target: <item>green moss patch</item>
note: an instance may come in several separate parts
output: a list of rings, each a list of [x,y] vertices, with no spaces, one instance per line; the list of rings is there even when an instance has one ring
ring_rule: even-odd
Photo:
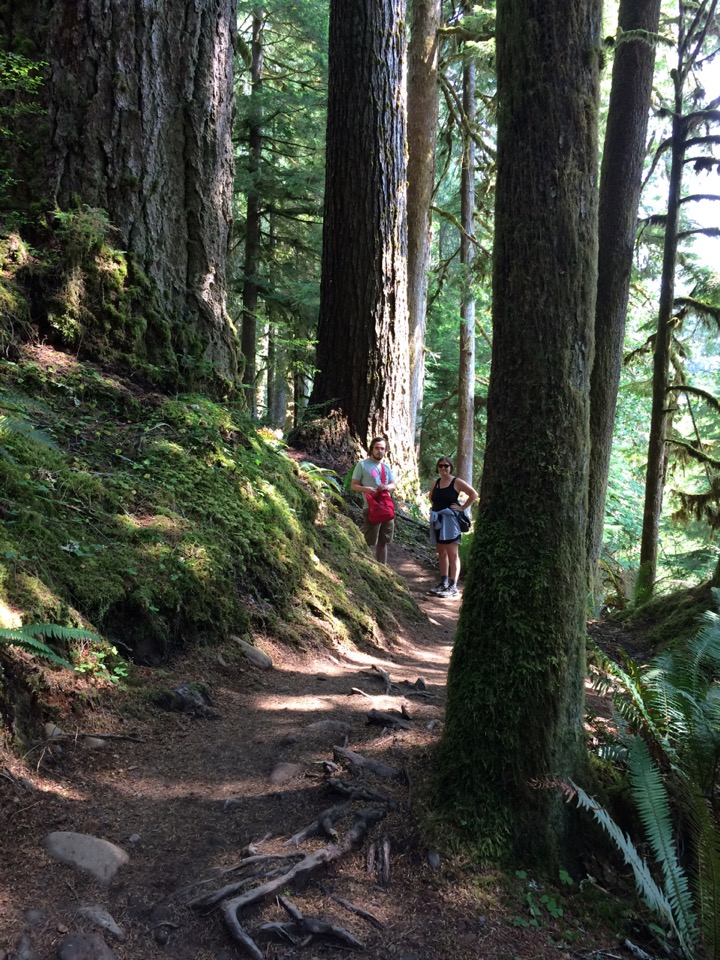
[[[25,351],[20,361],[0,361],[0,407],[13,401],[16,418],[40,432],[36,435],[8,427],[0,431],[0,597],[30,622],[52,621],[89,626],[127,655],[144,662],[157,662],[187,642],[221,640],[256,626],[286,641],[305,646],[343,641],[372,644],[395,632],[398,616],[419,613],[397,577],[375,565],[343,504],[297,469],[271,436],[259,433],[236,405],[215,403],[200,394],[171,397],[142,391],[122,378],[46,348]]]

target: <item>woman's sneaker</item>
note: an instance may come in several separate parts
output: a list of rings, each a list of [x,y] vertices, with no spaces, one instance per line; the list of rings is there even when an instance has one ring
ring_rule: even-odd
[[[452,598],[458,596],[459,592],[457,587],[454,583],[446,587],[442,590],[437,593],[438,597],[443,598]]]
[[[428,591],[428,594],[439,595],[448,588],[448,579],[442,579],[439,583]]]

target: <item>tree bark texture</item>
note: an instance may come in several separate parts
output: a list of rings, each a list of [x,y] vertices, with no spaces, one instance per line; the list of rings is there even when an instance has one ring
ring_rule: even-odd
[[[439,109],[438,84],[438,32],[441,16],[441,0],[412,0],[412,21],[408,57],[408,117],[407,128],[408,150],[407,226],[408,242],[407,268],[408,276],[408,305],[410,348],[410,413],[414,438],[418,438],[420,431],[420,414],[424,390],[424,379],[427,288],[431,246],[431,208],[435,171],[435,148]]]
[[[332,0],[330,12],[327,150],[321,286],[315,383],[310,405],[343,411],[352,434],[364,447],[374,434],[388,437],[391,460],[400,465],[405,481],[416,475],[409,406],[410,391],[407,302],[406,165],[405,161],[406,109],[404,91],[405,32],[403,0]]]
[[[236,337],[226,312],[226,265],[230,232],[233,173],[231,134],[233,107],[233,53],[236,15],[232,0],[167,0],[55,0],[50,6],[47,32],[51,137],[50,158],[51,195],[63,209],[86,205],[106,210],[120,233],[122,246],[156,285],[169,327],[169,344],[185,363],[207,362],[222,378],[233,379],[236,373]]]
[[[497,0],[498,154],[493,289],[494,336],[488,407],[488,428],[480,507],[449,675],[447,721],[438,756],[438,803],[462,831],[470,832],[486,856],[519,855],[526,862],[549,864],[566,856],[567,809],[555,790],[532,789],[533,782],[556,776],[579,776],[584,764],[583,705],[585,658],[586,541],[590,379],[597,264],[597,125],[600,0]]]
[[[475,227],[475,143],[473,137],[475,121],[475,64],[469,56],[463,67],[463,148],[461,178],[461,225],[460,257],[463,271],[463,284],[459,338],[460,347],[458,381],[458,433],[457,454],[455,467],[458,476],[473,485],[474,424],[475,408],[475,300],[473,284],[474,241]]]
[[[242,380],[249,412],[252,417],[257,417],[256,378],[258,283],[257,277],[259,259],[261,226],[260,197],[258,183],[262,149],[262,118],[259,103],[262,85],[263,57],[262,33],[263,27],[262,12],[258,9],[253,13],[251,56],[251,102],[248,126],[248,168],[250,183],[246,196],[245,252],[242,300],[243,304],[241,336],[241,349],[243,357],[243,375]]]
[[[595,350],[591,381],[590,433],[591,437],[588,508],[588,553],[590,590],[594,589],[602,544],[608,476],[617,397],[620,380],[628,298],[643,168],[646,150],[646,137],[656,49],[648,38],[623,40],[623,35],[639,30],[657,34],[661,0],[621,0],[618,17],[619,42],[615,54],[600,181],[599,219],[598,278],[595,324]]]

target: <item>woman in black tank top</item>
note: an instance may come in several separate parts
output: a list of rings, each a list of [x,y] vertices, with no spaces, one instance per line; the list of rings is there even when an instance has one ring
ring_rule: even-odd
[[[439,475],[429,492],[433,513],[448,509],[458,512],[467,510],[477,498],[477,491],[466,482],[454,476],[452,462],[446,457],[440,457],[436,465],[436,471]],[[459,533],[451,539],[440,539],[431,523],[431,537],[436,544],[441,578],[440,583],[429,592],[444,598],[456,596],[458,592],[457,586],[460,570],[460,561],[458,548],[461,537]],[[461,506],[459,499],[460,492],[466,496]]]

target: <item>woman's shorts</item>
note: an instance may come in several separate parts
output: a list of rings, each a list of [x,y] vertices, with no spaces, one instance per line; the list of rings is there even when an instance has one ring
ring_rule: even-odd
[[[370,547],[374,547],[378,545],[384,546],[392,542],[394,534],[394,518],[379,524],[370,524],[367,518],[367,514],[364,514],[363,533],[366,542]]]

